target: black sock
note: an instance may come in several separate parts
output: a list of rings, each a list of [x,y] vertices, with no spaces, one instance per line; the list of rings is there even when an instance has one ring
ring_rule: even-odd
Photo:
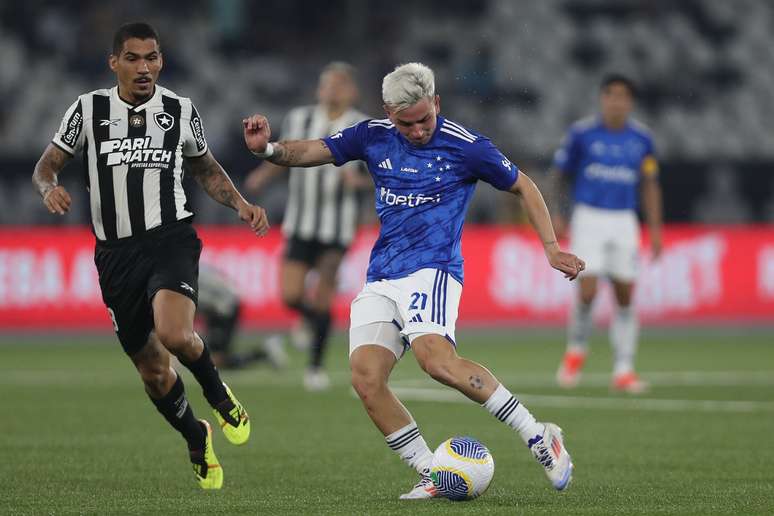
[[[314,338],[311,349],[310,364],[311,368],[321,368],[324,352],[327,344],[331,323],[331,315],[329,311],[316,313],[313,322]]]
[[[224,418],[230,421],[232,419],[228,412],[235,407],[228,396],[217,369],[213,363],[208,349],[205,343],[202,353],[199,358],[192,362],[181,359],[180,360],[191,372],[201,386],[204,396],[212,407],[216,409]]]
[[[187,441],[189,450],[193,450],[202,449],[205,441],[205,434],[201,424],[194,416],[185,394],[184,386],[181,378],[177,374],[177,379],[168,393],[159,399],[155,399],[149,396],[152,402],[172,427],[179,431]]]
[[[311,307],[302,301],[295,302],[289,302],[285,305],[296,311],[306,319],[311,325],[315,325],[314,324],[317,314]]]
[[[220,352],[227,355],[229,354],[238,320],[239,314],[238,306],[229,313],[225,315],[218,313],[205,314],[205,319],[207,334],[207,346],[214,352]]]

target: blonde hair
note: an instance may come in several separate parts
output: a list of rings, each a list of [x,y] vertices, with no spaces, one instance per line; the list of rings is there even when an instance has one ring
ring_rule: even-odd
[[[424,98],[433,98],[435,94],[434,73],[429,67],[421,63],[411,62],[397,67],[383,78],[382,95],[384,104],[391,110],[397,112],[412,106]]]

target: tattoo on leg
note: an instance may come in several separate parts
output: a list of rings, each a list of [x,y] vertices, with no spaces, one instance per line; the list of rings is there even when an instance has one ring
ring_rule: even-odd
[[[477,375],[473,375],[469,377],[470,386],[471,385],[474,389],[481,390],[484,386],[484,382],[482,378]]]

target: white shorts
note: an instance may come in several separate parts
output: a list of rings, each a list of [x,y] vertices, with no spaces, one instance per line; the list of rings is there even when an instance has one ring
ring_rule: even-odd
[[[401,357],[414,339],[424,334],[439,334],[455,344],[455,328],[462,288],[461,284],[448,273],[436,269],[426,268],[415,272],[404,278],[371,282],[367,283],[351,304],[350,347],[350,354],[359,346],[367,344],[375,344],[383,346],[391,350],[397,358]],[[394,327],[394,331],[378,323],[385,323]]]
[[[572,252],[585,261],[586,265],[583,275],[604,276],[623,281],[633,281],[638,273],[640,229],[636,214],[630,210],[607,210],[580,204],[574,208],[570,227]]]

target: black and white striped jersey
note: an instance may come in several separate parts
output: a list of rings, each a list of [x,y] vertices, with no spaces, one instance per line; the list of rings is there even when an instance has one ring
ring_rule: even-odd
[[[186,198],[182,184],[184,158],[203,156],[207,151],[202,122],[190,99],[179,96],[157,84],[153,96],[140,105],[133,106],[119,98],[117,87],[97,90],[81,95],[66,112],[61,125],[52,140],[53,144],[72,156],[82,150],[94,232],[98,240],[110,241],[137,235],[154,228],[193,216],[186,206]]]
[[[348,246],[354,237],[357,223],[358,207],[357,192],[343,185],[341,168],[330,164],[308,168],[291,168],[289,179],[289,195],[282,226],[283,234],[289,238],[293,237],[306,240],[315,240],[325,243],[333,243]],[[369,117],[352,108],[335,120],[330,120],[324,108],[320,106],[303,106],[291,110],[284,121],[281,132],[282,139],[291,140],[324,138]],[[358,166],[354,163],[344,166]]]

